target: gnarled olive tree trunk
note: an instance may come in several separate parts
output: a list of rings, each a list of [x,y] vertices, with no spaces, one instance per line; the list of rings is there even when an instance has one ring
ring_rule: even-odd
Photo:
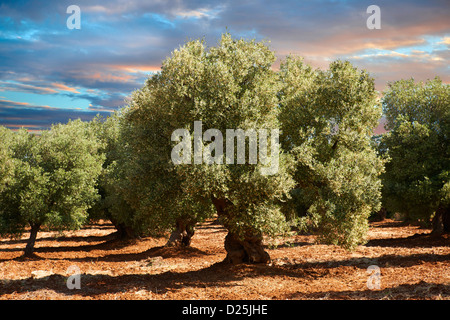
[[[32,224],[30,223],[31,228],[30,231],[30,236],[27,242],[26,247],[24,251],[24,256],[27,257],[32,257],[34,252],[34,247],[38,232],[40,228],[40,224],[36,223],[37,224]]]
[[[196,222],[189,219],[179,218],[181,219],[177,219],[175,228],[171,234],[166,246],[190,246],[191,240],[195,232],[195,226]]]
[[[109,219],[116,229],[117,231],[115,235],[117,239],[123,239],[121,240],[128,239],[135,239],[140,237],[140,235],[131,227],[122,222],[119,222],[110,215],[109,214]]]
[[[432,234],[437,235],[443,234],[446,233],[450,233],[450,207],[440,206],[439,206],[432,221]]]
[[[266,263],[270,262],[270,256],[264,249],[262,242],[262,234],[249,229],[242,233],[245,235],[241,237],[233,232],[225,225],[228,230],[224,245],[227,253],[226,261],[233,264],[246,263]],[[229,208],[234,205],[227,199],[219,199],[212,197],[213,204],[215,205],[219,217],[226,217],[230,215]]]

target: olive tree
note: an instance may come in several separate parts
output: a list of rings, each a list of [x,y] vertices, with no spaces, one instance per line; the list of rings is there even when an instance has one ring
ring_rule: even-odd
[[[432,224],[434,233],[450,232],[450,85],[442,83],[439,77],[425,82],[415,82],[414,79],[402,80],[390,83],[383,97],[383,106],[387,121],[386,128],[390,131],[382,137],[381,146],[390,159],[386,166],[386,171],[383,175],[383,198],[386,206],[390,211],[404,213],[408,219],[421,221],[425,224],[430,224],[430,218],[434,217]]]
[[[102,171],[98,177],[96,187],[100,196],[98,200],[93,207],[89,209],[89,219],[95,220],[102,219],[106,219],[110,220],[117,230],[116,234],[118,238],[135,238],[144,235],[144,230],[132,225],[134,210],[125,200],[122,191],[121,186],[124,170],[127,164],[126,159],[124,144],[121,133],[121,122],[126,109],[124,108],[111,114],[107,117],[97,116],[89,123],[94,133],[101,143],[101,146],[98,152],[103,155],[105,159],[102,166]]]
[[[13,143],[14,133],[9,129],[0,125],[0,142],[1,140],[0,147],[0,191],[8,185],[12,175],[13,166],[13,162],[11,144]]]
[[[33,135],[22,129],[15,133],[9,146],[13,164],[13,170],[9,174],[9,178],[5,187],[0,190],[0,231],[1,235],[20,236],[29,226],[30,234],[25,251],[25,256],[32,256],[38,231],[43,226],[59,230],[68,229],[77,229],[83,224],[87,216],[87,210],[94,202],[98,196],[95,186],[96,178],[100,173],[103,160],[102,156],[98,154],[99,143],[87,124],[78,120],[63,124],[54,125],[50,130],[43,131],[40,135]]]
[[[371,212],[380,208],[381,184],[379,176],[383,170],[383,161],[378,157],[371,138],[381,116],[381,108],[374,86],[374,79],[364,70],[359,70],[346,61],[333,61],[327,70],[314,70],[299,57],[289,56],[280,66],[280,79],[282,86],[280,93],[280,117],[282,128],[282,147],[295,157],[294,188],[291,207],[296,211],[301,228],[313,227],[318,231],[319,239],[326,242],[352,248],[364,242],[368,228],[368,218]]]
[[[129,158],[127,168],[128,201],[137,211],[136,220],[154,228],[169,228],[179,221],[186,225],[212,215],[212,206],[229,232],[224,242],[228,261],[235,263],[244,262],[267,262],[270,258],[262,245],[263,234],[277,234],[283,232],[286,224],[279,205],[293,186],[290,157],[277,148],[277,135],[259,135],[257,140],[252,134],[264,132],[275,132],[279,129],[278,112],[278,97],[279,83],[276,72],[271,69],[276,57],[265,43],[232,38],[229,34],[224,34],[217,45],[207,48],[203,40],[190,41],[173,52],[163,63],[161,71],[150,77],[143,88],[134,93],[129,111],[125,116],[128,122],[123,130],[127,140]],[[271,151],[271,157],[250,158],[250,148],[261,150],[264,146]],[[277,169],[268,174],[267,169],[271,166]],[[225,148],[226,143],[233,143],[233,147]]]

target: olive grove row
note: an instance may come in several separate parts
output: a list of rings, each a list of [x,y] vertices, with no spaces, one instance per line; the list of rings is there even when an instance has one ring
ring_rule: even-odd
[[[18,237],[29,229],[30,235],[24,254],[32,255],[37,233],[42,228],[62,230],[79,228],[91,219],[111,219],[120,236],[137,237],[171,233],[168,244],[189,245],[196,224],[216,215],[228,231],[225,246],[229,262],[267,262],[270,258],[262,245],[263,235],[279,236],[292,229],[317,233],[319,241],[351,248],[365,242],[369,216],[383,207],[429,224],[436,233],[450,232],[450,87],[437,78],[423,83],[410,79],[389,83],[386,91],[381,94],[375,90],[373,79],[366,70],[359,70],[347,61],[333,61],[326,70],[314,69],[299,57],[289,56],[274,70],[275,54],[265,43],[233,38],[225,33],[217,45],[208,47],[203,40],[190,41],[176,49],[162,64],[161,71],[150,76],[143,87],[133,93],[129,105],[105,119],[98,117],[89,122],[75,121],[54,125],[37,136],[22,129],[15,132],[0,126],[0,235]],[[228,130],[277,130],[279,148],[272,148],[277,160],[277,171],[263,175],[261,162],[248,160],[247,154],[238,154],[234,148],[221,151],[225,157],[245,159],[239,163],[195,161],[195,154],[184,150],[180,155],[185,161],[173,162],[172,157],[176,143],[171,135],[181,129],[187,144],[214,158],[213,138],[195,141],[194,124],[201,121],[203,132],[213,128],[224,133]],[[384,114],[387,133],[375,137],[373,132]],[[256,140],[257,145],[275,143],[268,138]]]

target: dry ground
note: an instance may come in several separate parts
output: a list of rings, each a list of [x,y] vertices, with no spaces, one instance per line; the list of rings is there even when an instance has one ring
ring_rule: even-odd
[[[335,246],[315,244],[313,235],[296,235],[289,238],[267,241],[267,249],[273,261],[268,265],[228,265],[222,262],[226,255],[223,245],[226,230],[210,221],[198,227],[190,248],[168,248],[163,246],[167,240],[163,238],[145,238],[139,241],[116,241],[112,239],[113,226],[103,221],[73,232],[39,232],[36,244],[36,258],[30,259],[21,258],[27,235],[19,240],[0,239],[0,299],[443,299],[450,300],[450,236],[435,238],[428,236],[429,230],[390,220],[371,224],[368,243],[351,252]],[[380,289],[369,289],[367,283],[371,274],[367,269],[371,264],[380,267]],[[69,266],[79,267],[81,289],[68,290],[66,280],[75,272]]]

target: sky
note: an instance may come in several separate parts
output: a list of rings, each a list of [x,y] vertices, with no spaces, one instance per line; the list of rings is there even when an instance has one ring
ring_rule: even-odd
[[[210,1],[197,0],[191,1],[173,0],[142,1],[122,0],[104,1],[70,0],[16,1],[0,1],[0,125],[15,129],[24,127],[32,131],[46,129],[53,123],[64,123],[71,119],[91,120],[97,113],[105,116],[127,104],[127,99],[133,91],[141,88],[148,77],[160,70],[162,61],[175,49],[187,41],[203,37],[210,46],[217,44],[222,33],[229,32],[236,38],[266,40],[278,59],[273,68],[288,54],[303,56],[314,68],[326,68],[331,61],[338,59],[351,61],[358,68],[367,70],[375,79],[376,88],[381,94],[389,81],[412,78],[422,82],[438,76],[446,83],[450,83],[450,0],[422,1],[337,0],[321,1],[254,1],[250,0]],[[380,7],[380,29],[368,29],[367,24],[373,13],[366,10],[371,4]],[[67,28],[73,12],[66,9],[72,4],[80,8],[80,29]]]

